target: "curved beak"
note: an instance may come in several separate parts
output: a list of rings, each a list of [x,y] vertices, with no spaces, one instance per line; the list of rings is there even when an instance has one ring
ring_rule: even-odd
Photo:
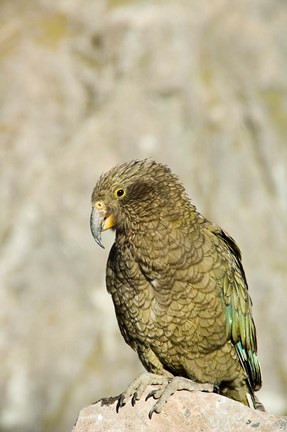
[[[115,220],[112,214],[111,213],[108,217],[105,210],[100,210],[96,208],[93,206],[90,218],[90,226],[92,234],[96,242],[100,247],[104,248],[101,237],[101,232],[109,229],[114,227],[115,225]]]
[[[92,234],[96,242],[100,247],[104,248],[101,237],[101,233],[103,229],[104,217],[105,217],[103,213],[93,207],[92,210],[90,218],[90,226]]]

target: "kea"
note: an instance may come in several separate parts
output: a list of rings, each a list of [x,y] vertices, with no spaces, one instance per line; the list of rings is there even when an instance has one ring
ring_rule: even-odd
[[[261,372],[257,354],[256,330],[252,316],[252,304],[242,263],[240,250],[232,237],[198,212],[176,175],[163,164],[146,159],[133,161],[116,166],[100,177],[92,194],[91,230],[95,240],[102,248],[101,232],[113,228],[116,232],[115,241],[109,254],[106,272],[106,287],[112,298],[120,330],[125,340],[137,353],[147,372],[134,381],[119,398],[117,408],[122,407],[130,397],[133,404],[141,397],[147,385],[154,384],[160,386],[148,394],[157,400],[149,414],[159,413],[169,396],[178,390],[217,392],[253,408],[265,410],[254,393],[261,388]]]

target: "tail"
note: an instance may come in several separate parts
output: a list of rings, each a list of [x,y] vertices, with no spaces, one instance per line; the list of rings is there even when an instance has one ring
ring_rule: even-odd
[[[266,412],[266,410],[264,406],[259,400],[256,395],[255,397],[254,395],[255,403],[255,409],[258,410],[265,412]]]
[[[255,395],[254,392],[260,389],[262,384],[261,370],[258,358],[257,353],[251,350],[246,351],[242,346],[241,342],[236,344],[236,350],[242,367],[246,373],[246,386],[244,386],[245,390],[246,405],[257,410],[266,411],[264,406]]]

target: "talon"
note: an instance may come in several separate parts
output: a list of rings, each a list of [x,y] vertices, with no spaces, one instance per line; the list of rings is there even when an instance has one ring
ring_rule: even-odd
[[[138,395],[136,391],[133,395],[131,402],[132,406],[135,406],[137,399],[137,397]]]
[[[158,401],[157,404],[156,402],[150,411],[148,417],[149,415],[149,419],[151,419],[154,412],[155,413],[159,414],[160,413],[162,408],[161,403],[160,405]]]
[[[118,413],[120,408],[122,408],[125,404],[125,395],[123,394],[122,393],[119,397],[118,402],[116,408],[116,412]]]
[[[154,389],[156,390],[151,390],[153,391],[149,392],[145,399],[146,402],[149,398],[150,398],[154,396],[157,392],[159,390]]]
[[[161,408],[158,407],[157,404],[155,404],[150,411],[148,417],[149,415],[149,419],[151,419],[154,412],[155,413],[159,413],[161,412]]]
[[[149,414],[148,414],[150,421],[152,417],[152,416],[155,411],[155,407],[153,407],[149,412]]]
[[[214,387],[213,392],[217,394],[219,394],[219,390],[220,390],[218,385],[214,385]]]

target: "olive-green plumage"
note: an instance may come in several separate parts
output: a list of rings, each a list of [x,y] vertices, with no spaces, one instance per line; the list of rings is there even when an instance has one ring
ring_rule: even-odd
[[[261,387],[261,374],[257,354],[256,332],[252,314],[252,305],[242,264],[240,251],[235,242],[228,234],[201,215],[190,201],[178,179],[165,165],[148,160],[130,162],[113,168],[99,179],[92,196],[93,213],[91,219],[91,227],[97,242],[101,244],[100,231],[111,227],[116,230],[116,238],[108,259],[106,278],[107,289],[112,296],[120,329],[125,340],[138,354],[147,371],[161,375],[183,376],[200,383],[211,383],[218,386],[220,393],[248,405],[257,406],[254,392]]]

